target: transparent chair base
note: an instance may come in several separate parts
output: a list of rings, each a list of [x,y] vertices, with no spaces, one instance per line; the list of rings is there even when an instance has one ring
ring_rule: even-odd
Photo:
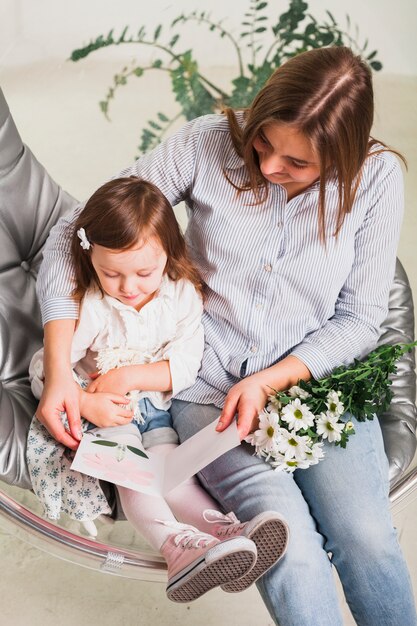
[[[5,484],[0,481],[0,524],[6,532],[36,547],[64,560],[103,572],[134,579],[162,582],[166,581],[166,565],[161,556],[155,553],[135,531],[127,521],[103,521],[99,519],[97,523],[98,534],[95,539],[87,536],[81,524],[64,515],[57,524],[42,517],[42,508],[32,492]],[[391,509],[394,516],[410,505],[417,497],[417,467],[408,472],[390,493]]]
[[[80,523],[64,515],[57,523],[42,517],[42,507],[32,492],[8,485],[0,481],[0,524],[5,532],[57,557],[93,569],[134,579],[162,582],[166,580],[166,563],[134,530],[127,521],[114,521],[109,518],[104,521],[99,519],[96,523],[98,535],[94,538],[88,536]]]

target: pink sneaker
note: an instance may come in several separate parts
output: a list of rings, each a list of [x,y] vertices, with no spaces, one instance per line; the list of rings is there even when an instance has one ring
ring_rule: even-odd
[[[183,524],[170,522],[165,524],[178,528],[177,532],[169,536],[161,547],[161,554],[166,560],[168,567],[168,584],[166,590],[168,598],[175,602],[188,602],[196,599],[214,587],[221,585],[242,577],[255,565],[257,552],[256,547],[252,541],[243,536],[232,537],[222,541],[191,526]]]
[[[220,585],[225,592],[238,592],[242,591],[251,585],[283,557],[287,548],[289,532],[287,523],[277,512],[271,511],[260,513],[248,522],[240,522],[233,512],[225,515],[215,510],[207,509],[203,514],[204,519],[213,525],[213,537],[222,538],[237,536],[242,536],[252,540],[257,548],[257,562],[253,568],[239,579]]]

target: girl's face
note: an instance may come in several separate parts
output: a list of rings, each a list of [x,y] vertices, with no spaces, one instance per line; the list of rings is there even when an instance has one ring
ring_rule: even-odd
[[[109,249],[96,244],[92,245],[91,261],[103,290],[109,295],[123,303],[132,306],[137,310],[141,309],[145,304],[151,300],[160,286],[166,266],[167,256],[160,243],[156,238],[151,238],[144,243],[139,241],[133,248],[124,251]]]
[[[258,155],[260,170],[265,179],[272,183],[283,185],[289,191],[300,191],[309,186],[319,178],[320,172],[320,164],[307,137],[290,125],[274,123],[263,127],[254,141],[253,146]]]

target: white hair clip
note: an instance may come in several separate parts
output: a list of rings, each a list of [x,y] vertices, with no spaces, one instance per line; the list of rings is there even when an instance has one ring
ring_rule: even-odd
[[[85,250],[89,250],[92,244],[89,241],[86,235],[85,228],[81,228],[77,231],[77,235],[81,241],[80,246]]]

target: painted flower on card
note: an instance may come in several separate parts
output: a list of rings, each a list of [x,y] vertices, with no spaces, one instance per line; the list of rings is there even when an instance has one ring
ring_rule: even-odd
[[[120,461],[116,457],[112,457],[108,455],[99,453],[86,453],[82,455],[85,463],[95,470],[99,470],[103,473],[103,478],[109,481],[117,484],[121,481],[130,481],[138,485],[145,486],[150,486],[155,477],[152,472],[139,470],[134,462],[125,458]]]

